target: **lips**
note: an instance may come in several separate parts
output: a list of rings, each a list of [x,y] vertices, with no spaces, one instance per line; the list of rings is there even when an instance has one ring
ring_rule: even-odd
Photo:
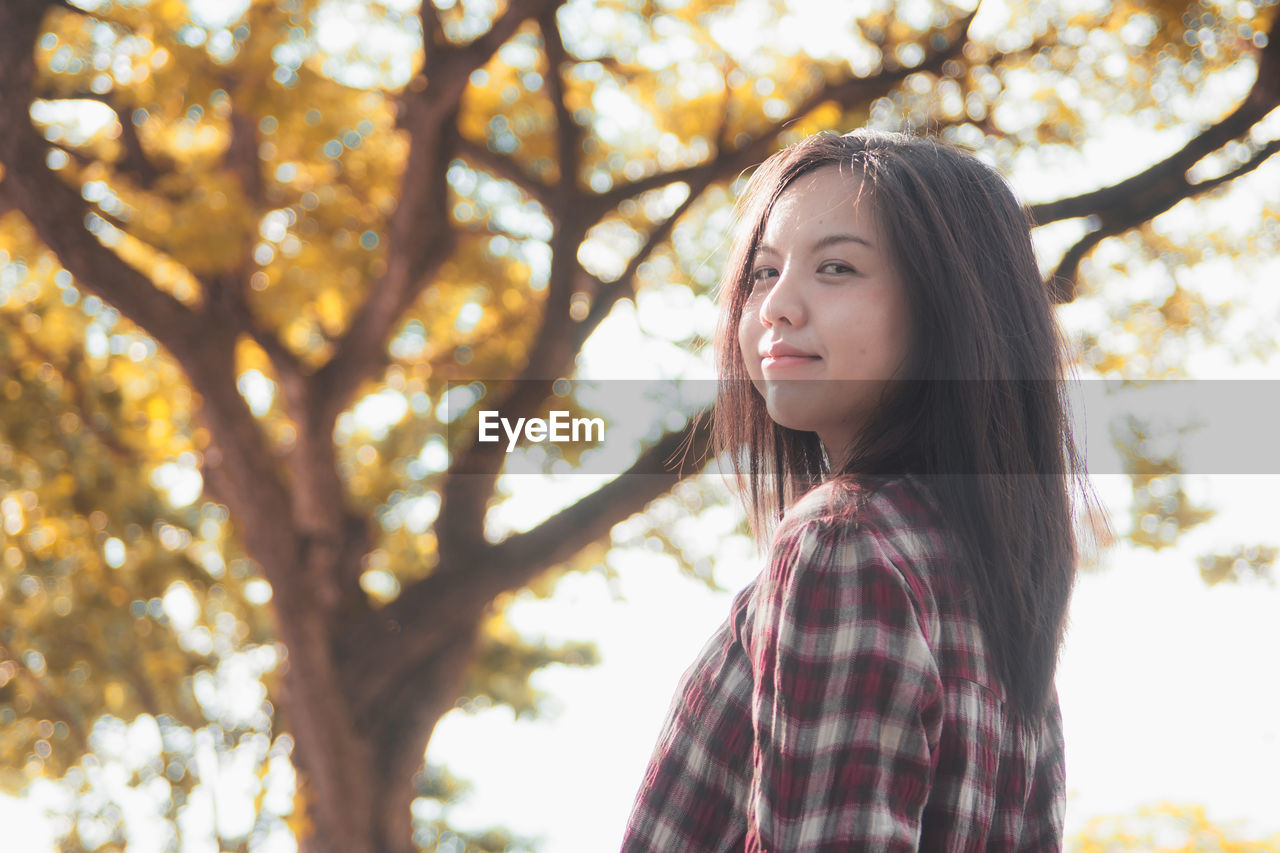
[[[781,341],[773,341],[763,356],[774,358],[787,356],[808,357],[816,357],[811,354],[785,343]]]
[[[818,361],[820,357],[780,341],[774,341],[762,356],[761,361],[762,368],[780,368],[801,366]]]

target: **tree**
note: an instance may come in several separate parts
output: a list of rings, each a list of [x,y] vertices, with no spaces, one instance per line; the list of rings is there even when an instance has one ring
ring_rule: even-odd
[[[1076,221],[1077,235],[1045,280],[1062,304],[1082,294],[1086,258],[1108,239],[1136,235],[1149,254],[1162,248],[1150,221],[1176,205],[1244,181],[1280,147],[1255,128],[1280,101],[1280,51],[1271,35],[1275,6],[1118,2],[1090,13],[1033,3],[983,27],[980,10],[944,4],[852,16],[828,50],[785,44],[798,19],[780,3],[745,11],[705,2],[514,0],[493,13],[481,3],[327,5],[313,0],[255,0],[230,21],[205,20],[178,0],[137,4],[10,0],[0,7],[0,235],[6,279],[0,280],[0,478],[5,532],[0,670],[3,765],[14,788],[36,775],[81,772],[101,713],[154,718],[170,763],[134,770],[171,786],[170,811],[193,784],[181,744],[212,715],[222,736],[267,760],[273,721],[288,731],[301,788],[294,824],[308,851],[410,851],[410,801],[424,788],[421,753],[437,721],[464,692],[534,708],[526,675],[551,660],[590,662],[591,649],[530,647],[502,626],[501,606],[512,592],[595,562],[611,528],[668,491],[681,476],[665,463],[689,436],[674,429],[641,453],[626,473],[526,530],[491,543],[484,527],[505,458],[499,447],[449,433],[437,408],[450,380],[490,376],[503,413],[535,415],[592,333],[621,301],[680,277],[704,297],[731,181],[784,143],[821,128],[920,126],[980,147],[1004,166],[1021,152],[1078,149],[1104,102],[1179,130],[1187,142],[1143,170],[1097,189],[1030,206],[1037,224]],[[256,654],[272,680],[269,700],[239,717],[199,697],[235,653]],[[1248,93],[1204,128],[1186,126],[1199,81],[1241,67],[1252,71]],[[1180,288],[1156,306],[1174,336],[1209,323],[1195,295]],[[399,409],[384,427],[367,427],[350,413],[371,400]],[[1083,342],[1087,365],[1119,371],[1096,341]]]

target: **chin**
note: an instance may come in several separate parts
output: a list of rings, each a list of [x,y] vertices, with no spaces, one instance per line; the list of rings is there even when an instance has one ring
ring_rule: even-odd
[[[816,431],[816,425],[819,419],[814,417],[812,413],[791,403],[781,404],[772,399],[766,399],[766,411],[772,420],[779,425],[792,430],[803,431]]]

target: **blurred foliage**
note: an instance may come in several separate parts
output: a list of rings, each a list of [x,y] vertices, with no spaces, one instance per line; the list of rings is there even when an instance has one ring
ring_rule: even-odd
[[[102,783],[104,766],[154,796],[157,822],[171,824],[223,761],[249,770],[256,821],[219,830],[228,846],[301,824],[288,763],[287,723],[268,697],[285,652],[273,642],[269,587],[244,551],[225,508],[202,497],[199,469],[210,441],[177,363],[60,267],[18,211],[0,221],[0,787],[15,792],[37,779],[61,779],[76,796],[61,818],[67,849],[123,850],[122,806]],[[397,125],[399,93],[422,63],[421,34],[413,4],[262,0],[240,5],[158,1],[81,3],[91,14],[52,10],[36,54],[41,95],[31,114],[49,143],[48,163],[95,208],[87,227],[158,286],[191,306],[210,296],[200,282],[247,269],[252,314],[306,364],[321,364],[386,265],[386,219],[394,209],[409,138]],[[447,172],[458,248],[403,318],[388,346],[392,363],[340,420],[334,437],[351,506],[379,521],[361,585],[378,602],[435,568],[438,488],[452,448],[440,405],[449,380],[508,376],[529,350],[546,292],[555,215],[524,183],[562,180],[548,66],[537,29],[527,25],[470,79],[456,123],[465,151]],[[1278,9],[1274,0],[1222,4],[1130,0],[1077,6],[1032,0],[984,10],[961,57],[906,76],[888,95],[844,107],[830,100],[787,127],[781,144],[821,128],[908,127],[934,130],[1011,172],[1036,156],[1046,169],[1079,170],[1091,131],[1111,115],[1175,136],[1226,109]],[[564,67],[566,104],[582,136],[576,180],[601,196],[665,170],[696,166],[719,147],[745,144],[833,80],[914,68],[966,9],[945,3],[873,4],[855,21],[851,4],[818,33],[802,4],[574,0],[557,18],[573,63]],[[1187,346],[1226,346],[1241,360],[1275,352],[1274,336],[1260,325],[1222,340],[1239,307],[1205,285],[1225,257],[1241,275],[1280,249],[1280,216],[1274,198],[1242,217],[1250,226],[1190,232],[1163,218],[1105,242],[1087,267],[1077,306],[1093,319],[1071,324],[1084,367],[1095,375],[1161,379],[1181,374]],[[666,243],[638,267],[633,308],[646,332],[678,349],[697,350],[713,333],[707,302],[723,257],[732,187],[715,185],[686,213]],[[616,531],[616,541],[668,555],[704,584],[716,585],[705,531],[741,535],[742,522],[714,486],[692,480]],[[520,636],[503,617],[506,599],[494,611],[459,707],[472,710],[503,703],[528,716],[543,705],[528,676],[547,664],[592,665],[598,656],[585,642],[553,646]],[[1126,439],[1135,491],[1131,540],[1157,550],[1212,515],[1186,498],[1175,457],[1154,456],[1137,426]],[[577,251],[582,267],[606,286],[689,193],[685,183],[630,196],[607,208]],[[266,353],[248,338],[237,349],[239,385],[274,448],[286,451],[297,437]],[[416,823],[423,849],[497,851],[517,842],[500,833],[450,839],[443,808]],[[1269,570],[1276,548],[1248,546],[1201,562],[1209,583]],[[437,3],[446,37],[461,43],[488,29],[493,3]],[[529,589],[545,598],[565,571],[613,571],[602,544],[538,579]],[[441,803],[462,794],[456,779],[429,768],[418,793]],[[654,322],[645,297],[687,298],[688,315]],[[581,320],[598,292],[580,291],[569,309]],[[1203,211],[1237,191],[1228,185],[1192,206]]]
[[[1203,806],[1164,803],[1156,806],[1141,806],[1134,814],[1092,818],[1079,833],[1067,840],[1067,853],[1118,853],[1122,851],[1143,851],[1147,853],[1270,853],[1280,848],[1280,833],[1266,837],[1245,837],[1234,827],[1210,822]]]
[[[1154,434],[1150,426],[1129,415],[1122,423],[1113,424],[1113,438],[1122,455],[1124,470],[1132,484],[1134,498],[1130,508],[1131,524],[1130,538],[1134,543],[1157,551],[1175,545],[1180,534],[1209,520],[1214,514],[1211,509],[1193,504],[1184,490],[1177,441],[1178,436],[1192,427],[1182,427],[1171,436],[1167,431]]]
[[[1241,546],[1228,553],[1206,555],[1199,558],[1198,563],[1202,577],[1206,583],[1212,585],[1229,581],[1240,581],[1252,578],[1260,578],[1272,583],[1276,580],[1274,570],[1280,550],[1273,546],[1257,545]]]
[[[447,820],[451,804],[465,798],[472,786],[449,773],[445,768],[427,764],[415,779],[416,794],[420,797],[414,818],[414,842],[426,853],[535,853],[539,846],[536,839],[515,836],[503,829],[493,829],[478,833],[465,832],[452,828]]]

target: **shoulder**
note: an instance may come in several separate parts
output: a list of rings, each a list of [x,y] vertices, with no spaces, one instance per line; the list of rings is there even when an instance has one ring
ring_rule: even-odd
[[[775,550],[803,538],[829,547],[877,541],[896,557],[895,562],[914,564],[932,561],[944,556],[948,549],[939,505],[927,486],[914,475],[875,478],[846,476],[832,479],[810,490],[785,513],[778,526],[772,544]]]
[[[897,602],[896,606],[910,610],[931,643],[939,640],[940,615],[949,609],[952,554],[937,503],[923,483],[911,475],[889,478],[839,477],[815,487],[787,511],[777,529],[770,550],[770,589],[795,584],[824,588],[828,595],[853,600]]]

